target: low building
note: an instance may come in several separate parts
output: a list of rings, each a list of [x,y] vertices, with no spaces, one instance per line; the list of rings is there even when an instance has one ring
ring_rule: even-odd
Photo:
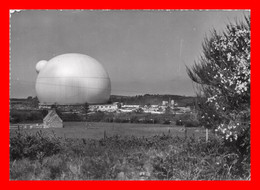
[[[140,109],[140,105],[122,105],[120,109],[119,108],[119,112],[130,113],[131,112],[135,112]]]
[[[136,111],[132,109],[118,109],[119,114],[120,112],[125,113],[130,113]]]
[[[144,106],[143,110],[144,110],[145,113],[158,113],[156,112],[160,111],[160,107],[157,105],[153,105],[147,106],[148,105]]]
[[[43,104],[44,103],[39,103],[38,108],[41,109],[51,109],[51,105]]]
[[[162,101],[162,106],[167,106],[168,105],[168,101]]]
[[[164,112],[160,111],[144,111],[145,113],[158,114],[164,114]]]
[[[48,113],[43,120],[43,128],[63,128],[63,122],[62,120],[58,115],[55,110],[56,109],[52,109],[48,111]]]
[[[141,105],[122,105],[121,108],[132,108],[132,109],[136,108],[136,109],[141,107],[139,106]]]
[[[108,104],[96,105],[90,105],[89,108],[90,111],[95,111],[110,112],[114,112],[118,110],[118,104],[116,103],[112,104]]]

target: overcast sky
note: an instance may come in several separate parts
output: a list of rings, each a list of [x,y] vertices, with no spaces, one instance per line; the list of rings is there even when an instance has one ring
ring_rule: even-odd
[[[48,60],[55,56],[66,53],[80,53],[88,55],[94,58],[104,65],[110,76],[112,89],[112,94],[124,95],[149,94],[165,94],[194,95],[194,90],[191,81],[187,75],[185,65],[189,66],[193,65],[201,53],[201,45],[204,38],[214,28],[219,31],[223,30],[226,24],[235,20],[235,19],[242,20],[244,15],[248,15],[249,11],[132,11],[105,11],[97,10],[93,11],[87,10],[82,11],[78,10],[68,10],[64,11],[52,10],[27,10],[11,14],[11,77],[10,81],[11,85],[10,92],[11,97],[20,97],[35,96],[35,83],[37,75],[35,69],[36,63],[41,60]]]

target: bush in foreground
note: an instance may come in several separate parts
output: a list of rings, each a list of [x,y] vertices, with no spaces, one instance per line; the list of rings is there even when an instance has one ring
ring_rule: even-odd
[[[206,37],[202,46],[203,50],[202,55],[193,67],[187,69],[189,77],[197,84],[198,88],[199,105],[197,106],[199,113],[199,120],[204,127],[215,129],[223,138],[225,140],[237,147],[238,151],[247,144],[247,149],[250,149],[250,128],[251,124],[250,119],[250,102],[251,70],[251,23],[250,16],[245,16],[243,20],[227,24],[225,30],[220,33],[214,30],[207,39]]]

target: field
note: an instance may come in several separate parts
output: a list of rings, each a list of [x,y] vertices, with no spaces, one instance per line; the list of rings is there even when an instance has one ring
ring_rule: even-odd
[[[231,147],[224,146],[223,142],[218,137],[211,134],[208,142],[205,141],[205,131],[201,128],[188,128],[185,134],[185,128],[173,125],[147,124],[93,123],[75,122],[66,122],[64,128],[58,129],[23,129],[17,130],[17,127],[11,125],[10,132],[10,179],[13,180],[228,180],[226,179],[250,180],[250,156],[242,155]]]
[[[181,126],[177,126],[173,124],[168,125],[160,124],[147,124],[115,123],[93,122],[64,122],[64,128],[58,128],[36,129],[25,129],[27,132],[34,133],[40,130],[44,131],[46,133],[51,134],[55,133],[55,135],[59,137],[72,138],[98,139],[103,138],[105,134],[108,137],[116,135],[123,137],[127,136],[144,137],[150,137],[156,135],[171,134],[169,135],[174,136],[185,137],[185,128]],[[201,128],[187,128],[187,136],[201,137],[205,137],[205,129]],[[17,125],[13,125],[10,130],[11,134],[15,131]]]

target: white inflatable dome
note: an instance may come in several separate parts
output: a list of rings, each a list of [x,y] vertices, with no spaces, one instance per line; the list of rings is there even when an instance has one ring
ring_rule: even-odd
[[[65,54],[57,56],[48,61],[43,60],[38,62],[36,65],[36,70],[38,74],[36,82],[36,93],[38,98],[41,103],[52,105],[52,104],[65,105],[74,105],[87,103],[92,104],[97,104],[106,103],[109,99],[111,91],[111,87],[109,75],[101,64],[96,60],[86,55],[80,54],[70,53],[72,54]]]

